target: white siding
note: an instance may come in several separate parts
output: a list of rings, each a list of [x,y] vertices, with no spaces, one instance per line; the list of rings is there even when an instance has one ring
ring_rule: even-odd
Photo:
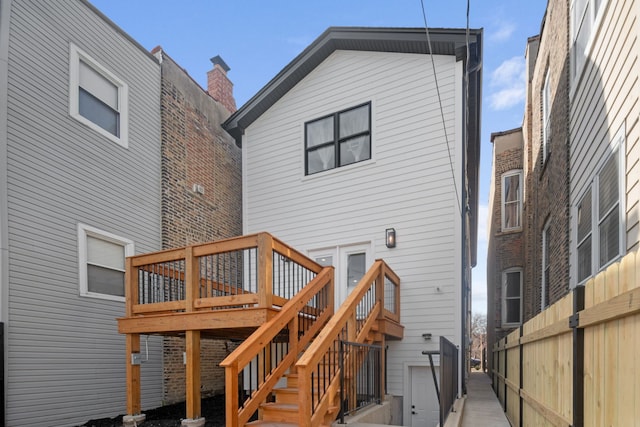
[[[625,219],[627,251],[637,249],[639,241],[640,195],[640,144],[638,144],[640,129],[637,125],[640,107],[638,103],[640,94],[638,58],[638,2],[609,0],[604,8],[599,27],[592,30],[595,35],[582,74],[571,83],[570,152],[571,175],[570,190],[570,203],[574,208],[602,162],[611,154],[610,144],[618,131],[624,126],[626,135],[625,142],[626,157],[624,166],[626,186],[622,194],[627,196],[622,202],[626,209]],[[576,280],[576,268],[575,241],[572,241],[572,285]],[[575,234],[575,218],[571,218],[572,240]]]
[[[302,251],[352,243],[372,242],[372,258],[384,258],[401,277],[401,321],[405,328],[405,339],[390,343],[388,381],[389,393],[403,395],[403,364],[413,362],[425,363],[421,351],[438,349],[438,336],[442,335],[458,343],[454,307],[459,304],[454,287],[460,276],[459,254],[460,241],[454,237],[459,219],[450,164],[456,152],[455,96],[455,57],[436,56],[435,60],[452,158],[447,151],[430,59],[425,55],[373,52],[336,51],[248,128],[243,137],[245,232],[268,231]],[[304,122],[369,101],[372,109],[372,160],[304,177]],[[387,249],[384,244],[385,230],[388,226],[397,229],[397,248]],[[426,343],[421,334],[431,332],[435,339]]]
[[[134,240],[136,253],[160,250],[160,127],[159,104],[160,72],[159,65],[81,2],[68,0],[54,2],[33,0],[12,2],[8,71],[7,170],[9,265],[7,426],[79,425],[93,418],[112,417],[125,412],[125,339],[117,331],[116,317],[124,315],[124,302],[79,297],[77,226],[79,222]],[[70,42],[75,44],[129,85],[129,149],[124,148],[69,116],[69,62]],[[160,340],[149,339],[151,361],[143,365],[143,407],[161,406],[162,383]]]

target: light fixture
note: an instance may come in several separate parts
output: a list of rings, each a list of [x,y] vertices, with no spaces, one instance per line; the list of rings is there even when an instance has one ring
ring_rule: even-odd
[[[385,234],[386,234],[385,243],[387,248],[392,248],[396,247],[396,233],[394,228],[387,228]]]
[[[426,333],[422,334],[422,337],[426,340],[431,340],[432,338],[432,334],[430,333]]]

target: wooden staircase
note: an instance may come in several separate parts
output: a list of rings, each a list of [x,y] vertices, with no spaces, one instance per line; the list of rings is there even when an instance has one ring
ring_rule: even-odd
[[[298,373],[285,374],[287,386],[273,389],[275,396],[275,402],[263,403],[260,407],[263,419],[247,423],[246,426],[258,426],[275,427],[298,426],[299,414],[299,409],[298,404],[300,392],[298,385]],[[333,420],[337,417],[339,410],[338,406],[331,407],[326,416],[327,423],[320,426],[329,426]]]
[[[239,390],[227,388],[227,425],[232,427],[241,426],[299,426],[316,427],[330,425],[337,417],[340,407],[340,379],[339,358],[357,357],[349,353],[339,354],[340,342],[345,341],[359,344],[377,342],[384,348],[386,323],[390,322],[399,326],[397,314],[385,308],[384,294],[390,291],[386,286],[397,287],[400,279],[379,259],[365,275],[337,312],[328,318],[325,323],[315,325],[317,332],[308,336],[304,343],[291,341],[289,353],[283,360],[292,360],[291,364],[281,364],[264,377],[265,386],[250,390],[248,399],[241,403],[233,401]],[[290,301],[273,320],[259,329],[220,365],[226,368],[227,384],[231,384],[230,378],[236,378],[244,368],[240,360],[253,360],[266,352],[264,344],[278,334],[277,329],[286,324],[291,329],[305,308],[309,308],[309,297],[317,283],[312,283]],[[354,382],[346,375],[344,383],[346,394]],[[276,388],[276,384],[281,377],[286,377],[286,386]],[[380,371],[380,391],[384,390],[384,372]],[[256,421],[248,421],[257,409],[260,418]],[[267,401],[270,395],[275,397],[275,402]]]

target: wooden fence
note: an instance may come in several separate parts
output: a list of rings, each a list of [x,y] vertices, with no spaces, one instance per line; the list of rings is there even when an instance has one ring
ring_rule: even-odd
[[[495,344],[493,350],[493,386],[512,426],[640,426],[640,256],[634,252],[627,255],[618,263],[614,264]]]

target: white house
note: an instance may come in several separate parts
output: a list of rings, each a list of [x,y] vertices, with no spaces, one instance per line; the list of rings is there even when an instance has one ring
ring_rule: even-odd
[[[243,171],[243,233],[269,232],[323,264],[336,266],[336,305],[340,303],[376,258],[383,258],[401,278],[401,322],[405,327],[403,340],[389,342],[387,357],[387,393],[401,398],[403,425],[436,425],[438,408],[425,350],[437,350],[439,335],[450,339],[467,355],[471,268],[476,262],[476,248],[481,88],[482,30],[449,29],[400,28],[363,28],[329,28],[223,124],[242,147]],[[386,247],[387,229],[395,230],[396,247]],[[463,390],[466,357],[461,357],[459,378]]]

